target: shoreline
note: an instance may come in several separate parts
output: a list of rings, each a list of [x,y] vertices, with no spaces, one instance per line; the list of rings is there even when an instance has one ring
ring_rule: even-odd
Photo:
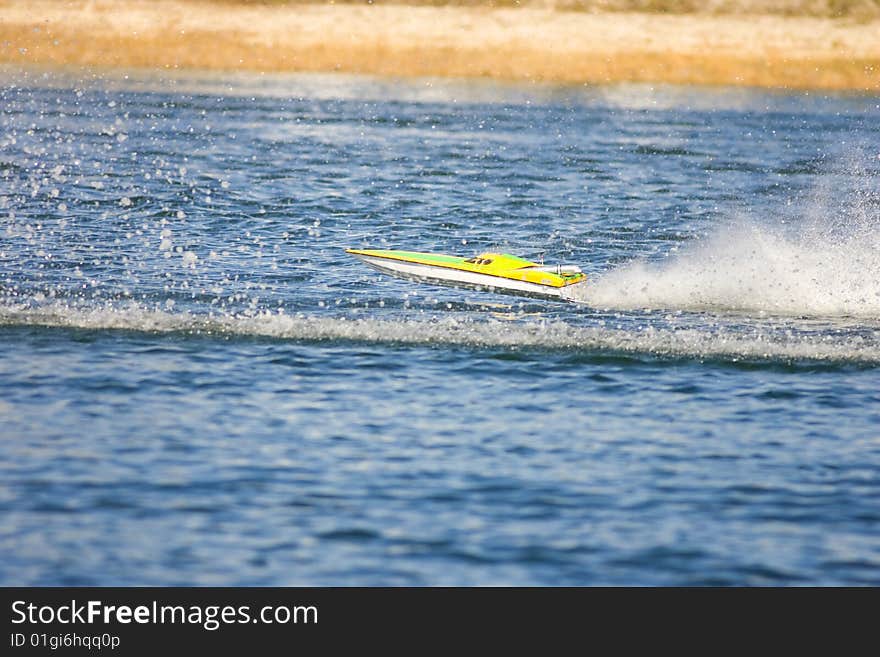
[[[0,63],[25,66],[275,72],[339,72],[400,77],[427,76],[591,84],[626,82],[749,86],[786,89],[880,91],[880,20],[862,23],[836,19],[801,17],[679,15],[569,12],[556,10],[388,5],[255,5],[165,0],[142,2],[134,0],[0,0]]]

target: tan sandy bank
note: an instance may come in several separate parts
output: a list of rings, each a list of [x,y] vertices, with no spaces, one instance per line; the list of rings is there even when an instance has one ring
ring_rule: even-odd
[[[102,67],[196,68],[266,71],[338,71],[400,76],[451,76],[586,83],[629,81],[748,85],[793,88],[880,90],[880,21],[861,23],[827,19],[766,16],[712,16],[566,12],[553,10],[351,5],[244,5],[176,0],[0,0],[0,63]]]

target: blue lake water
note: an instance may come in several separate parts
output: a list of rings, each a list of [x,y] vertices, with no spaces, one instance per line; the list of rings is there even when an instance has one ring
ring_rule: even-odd
[[[85,74],[4,70],[0,97],[0,584],[29,585],[879,585],[880,576],[880,97],[632,85],[581,87],[309,75]],[[376,274],[343,252],[344,247],[394,248],[471,255],[491,249],[582,266],[591,279],[576,303],[554,303],[416,284]]]

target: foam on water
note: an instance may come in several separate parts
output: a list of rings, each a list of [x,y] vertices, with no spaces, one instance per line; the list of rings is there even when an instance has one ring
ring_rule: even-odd
[[[812,192],[799,210],[781,209],[779,217],[739,218],[669,254],[664,261],[634,260],[595,278],[595,283],[582,289],[576,300],[598,307],[613,309],[666,309],[756,312],[790,316],[880,318],[880,193],[870,185],[876,178],[872,171],[854,164],[846,164],[846,176],[833,177]],[[857,182],[857,189],[836,189],[834,184]]]
[[[733,330],[725,323],[709,324],[696,328],[689,323],[682,327],[643,323],[634,327],[580,326],[561,320],[512,315],[506,320],[484,317],[429,315],[412,319],[361,317],[332,317],[303,314],[287,315],[282,312],[208,316],[184,312],[169,312],[140,307],[135,304],[90,309],[73,308],[54,302],[37,307],[0,306],[0,325],[31,325],[99,330],[127,330],[166,333],[183,332],[191,334],[266,337],[303,341],[345,341],[413,345],[454,345],[491,348],[559,349],[579,353],[602,353],[671,358],[718,358],[726,360],[795,361],[834,361],[873,364],[880,363],[880,329],[821,331],[773,330],[763,325]]]
[[[598,277],[594,284],[583,289],[576,300],[598,307],[620,309],[651,308],[655,309],[724,310],[763,312],[782,315],[807,316],[880,318],[880,241],[877,236],[857,236],[819,246],[802,237],[794,237],[768,227],[745,223],[726,227],[705,240],[693,243],[663,262],[634,261]]]

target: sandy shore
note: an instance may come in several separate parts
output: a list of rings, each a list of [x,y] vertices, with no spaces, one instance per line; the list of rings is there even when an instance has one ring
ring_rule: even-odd
[[[629,81],[748,85],[790,88],[880,90],[880,21],[863,22],[770,16],[712,16],[567,12],[554,10],[350,5],[303,5],[281,6],[220,4],[177,0],[0,0],[0,62],[33,65],[107,67],[189,68],[267,71],[339,71],[401,76],[451,76],[586,83]]]

